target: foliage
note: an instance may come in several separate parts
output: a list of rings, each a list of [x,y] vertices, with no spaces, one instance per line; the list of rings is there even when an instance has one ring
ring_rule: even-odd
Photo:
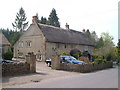
[[[27,19],[24,9],[21,7],[19,11],[16,16],[14,23],[12,23],[13,28],[16,30],[20,30],[22,32],[27,28],[28,24],[28,22],[26,22]]]
[[[117,63],[120,63],[120,38],[117,45],[117,56],[118,58]]]
[[[60,19],[57,17],[56,10],[53,8],[51,13],[50,14],[48,18],[48,24],[56,27],[60,27],[60,22],[58,20]]]
[[[72,55],[72,56],[76,58],[77,59],[79,59],[80,55],[81,57],[81,52],[77,52]]]
[[[104,46],[104,42],[102,37],[100,37],[100,38],[96,43],[96,48],[100,48]]]
[[[47,24],[47,19],[46,18],[42,16],[40,21],[38,21],[42,24]]]
[[[12,50],[10,49],[12,48],[8,48],[8,53],[7,51],[4,55],[3,53],[3,58],[7,60],[12,60],[13,54]]]
[[[1,32],[2,30],[2,32],[11,44],[12,47],[20,37],[22,34],[22,33],[18,31],[14,31],[9,29],[0,29]]]
[[[66,52],[62,52],[61,55],[63,55],[63,56],[68,54],[64,53]]]
[[[98,41],[96,45],[96,47],[94,51],[94,55],[99,56],[104,56],[107,60],[108,61],[112,60],[115,55],[115,49],[114,44],[112,40],[113,40],[113,37],[109,35],[108,31],[107,33],[103,33],[102,32],[101,37]]]
[[[102,56],[99,56],[93,60],[95,61],[93,62],[98,63],[105,63],[106,62],[106,58],[105,60]]]

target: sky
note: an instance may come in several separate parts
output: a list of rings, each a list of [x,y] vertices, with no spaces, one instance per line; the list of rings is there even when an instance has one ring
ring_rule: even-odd
[[[48,18],[49,15],[52,9],[55,8],[61,25],[61,28],[65,28],[65,24],[68,23],[70,28],[78,31],[82,31],[83,29],[87,30],[88,29],[91,31],[95,31],[100,38],[101,33],[104,32],[110,32],[108,33],[114,37],[113,43],[114,42],[116,45],[118,41],[118,4],[119,0],[1,0],[0,7],[1,14],[0,15],[0,20],[1,20],[0,24],[0,28],[5,28],[13,29],[12,24],[14,21],[16,17],[16,15],[20,8],[23,7],[23,9],[24,9],[28,20],[30,25],[32,22],[32,16],[36,15],[37,12],[39,16],[39,18],[42,16]]]

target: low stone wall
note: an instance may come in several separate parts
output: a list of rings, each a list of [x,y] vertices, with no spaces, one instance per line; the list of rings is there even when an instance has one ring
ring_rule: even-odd
[[[25,62],[19,62],[15,63],[2,63],[2,75],[5,76],[11,76],[25,74],[30,73],[30,64],[29,64]]]
[[[112,68],[113,64],[112,62],[108,62],[99,64],[95,63],[90,63],[86,64],[88,63],[84,64],[62,64],[61,62],[59,70],[63,70],[70,71],[80,72],[84,73],[91,72],[98,70],[100,70],[108,68]]]
[[[36,56],[32,53],[28,53],[30,54],[26,55],[26,60],[24,62],[20,62],[8,63],[2,63],[2,75],[5,76],[12,76],[25,74],[30,73],[35,73],[36,71],[36,57],[35,59]]]

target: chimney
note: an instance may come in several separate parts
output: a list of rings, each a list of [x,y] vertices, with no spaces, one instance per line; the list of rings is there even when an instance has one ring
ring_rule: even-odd
[[[66,22],[65,28],[66,26],[66,29],[69,29],[69,26]]]
[[[85,33],[85,29],[83,29],[82,32]]]
[[[33,16],[32,19],[32,24],[37,24],[38,22],[38,17],[37,16]]]

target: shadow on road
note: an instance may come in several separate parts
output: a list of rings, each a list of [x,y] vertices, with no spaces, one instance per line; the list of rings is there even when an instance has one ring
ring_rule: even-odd
[[[36,76],[41,75],[39,76],[44,75],[48,75],[48,73],[43,73],[37,72],[35,73],[23,74],[21,75],[9,76],[2,77],[2,83],[6,83],[10,81],[8,80],[12,78],[17,78],[15,77],[19,78],[32,76],[34,76],[38,75]]]

